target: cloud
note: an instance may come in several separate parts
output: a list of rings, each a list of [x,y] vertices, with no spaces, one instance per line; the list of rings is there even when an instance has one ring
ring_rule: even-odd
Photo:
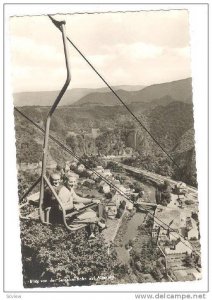
[[[93,14],[85,15],[84,14],[82,22],[82,16],[78,15],[67,18],[67,32],[71,37],[73,41],[77,42],[77,45],[88,51],[94,53],[100,49],[103,51],[105,45],[110,46],[118,44],[131,44],[139,41],[148,44],[153,44],[157,46],[168,47],[186,47],[189,43],[189,31],[188,14],[187,10],[171,10],[169,11],[149,11],[118,13],[110,13],[91,15]]]
[[[188,58],[189,60],[190,56],[190,47],[185,47],[183,48],[178,48],[174,49],[176,54],[177,55],[181,56],[185,58]]]
[[[119,45],[118,50],[118,52],[122,55],[126,55],[135,59],[141,59],[154,58],[160,56],[163,52],[163,48],[152,44],[142,43],[143,42],[138,42],[128,45]]]
[[[190,77],[190,54],[189,41],[188,12],[184,11],[157,11],[126,13],[113,13],[78,15],[65,15],[67,34],[102,75],[112,84],[143,84],[147,85],[160,82]],[[59,89],[66,75],[61,34],[52,24],[50,20],[44,16],[38,17],[11,18],[11,46],[12,72],[14,91],[22,91]],[[103,86],[102,82],[78,53],[69,45],[72,78],[71,87]],[[57,16],[57,20],[65,17]]]
[[[23,66],[28,65],[30,64],[31,66],[44,63],[48,65],[49,66],[57,64],[58,65],[64,62],[64,56],[61,50],[61,52],[60,52],[54,47],[50,45],[46,44],[39,44],[31,38],[29,37],[15,37],[11,39],[11,46],[12,58],[15,62],[16,63]]]

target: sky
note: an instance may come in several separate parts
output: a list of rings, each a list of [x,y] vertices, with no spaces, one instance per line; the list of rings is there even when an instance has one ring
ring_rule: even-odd
[[[189,37],[189,15],[187,10],[171,10],[169,11],[152,11],[82,14],[55,15],[55,20],[66,20],[66,34],[89,60],[110,85],[143,85],[148,86],[152,84],[161,83],[191,77]],[[10,51],[12,71],[12,83],[14,92],[59,90],[64,83],[66,72],[61,32],[53,24],[46,15],[38,16],[10,17]],[[71,75],[72,79],[69,88],[92,88],[105,87],[103,83],[71,45],[68,45],[71,68]]]

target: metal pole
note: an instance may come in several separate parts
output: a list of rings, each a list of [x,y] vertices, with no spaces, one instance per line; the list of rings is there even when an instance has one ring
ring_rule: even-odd
[[[64,47],[65,61],[67,73],[65,84],[63,86],[60,92],[52,106],[49,112],[46,120],[45,131],[44,143],[43,152],[42,167],[41,180],[40,193],[40,197],[39,208],[41,221],[44,222],[43,202],[44,192],[44,187],[45,183],[44,181],[44,177],[46,174],[46,167],[48,150],[49,132],[50,127],[51,117],[55,110],[62,97],[67,89],[69,84],[71,80],[70,69],[69,58],[68,53],[67,40],[65,30],[65,21],[59,22],[54,20],[57,24],[62,33],[63,45]],[[53,20],[51,17],[49,18]]]
[[[34,188],[40,181],[41,179],[41,177],[39,177],[27,191],[21,198],[20,196],[20,202],[22,202],[26,197]]]

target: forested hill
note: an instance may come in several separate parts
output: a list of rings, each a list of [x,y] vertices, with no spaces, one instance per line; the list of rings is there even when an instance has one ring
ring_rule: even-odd
[[[119,155],[127,148],[136,158],[132,163],[154,172],[169,176],[177,176],[176,171],[171,162],[150,137],[131,117],[124,107],[118,105],[116,106],[100,106],[60,107],[56,110],[51,122],[51,134],[65,143],[80,156],[85,154],[110,155]],[[187,174],[189,174],[185,179],[190,185],[196,185],[196,177],[193,122],[193,113],[192,104],[177,101],[166,104],[159,105],[155,104],[143,108],[143,103],[132,104],[136,115],[151,133],[170,154],[176,159],[178,164],[187,168]],[[42,146],[43,138],[41,134],[21,116],[15,111],[16,142],[17,148],[17,162],[38,162],[42,156]],[[21,110],[41,126],[44,127],[46,117],[49,107],[22,107]],[[62,151],[51,142],[50,149],[51,158],[61,163],[72,158]],[[99,134],[94,142],[92,135],[92,129],[99,129]],[[189,149],[185,146],[189,144]]]
[[[172,151],[175,149],[176,145],[181,144],[181,140],[187,131],[193,129],[193,109],[192,105],[186,103],[178,102],[173,102],[165,106],[158,106],[153,109],[148,115],[150,126],[150,130],[154,135],[163,147],[164,146],[168,151]],[[187,143],[191,143],[194,145],[193,139],[194,133],[192,130],[190,135],[187,136]]]
[[[139,103],[147,104],[154,103],[158,105],[162,104],[166,104],[177,101],[185,103],[192,103],[192,87],[191,78],[158,84],[151,85],[146,87],[129,85],[116,86],[112,87],[128,106]],[[74,88],[66,91],[59,105],[64,106],[75,105],[73,106],[93,105],[112,106],[121,104],[109,89],[107,87],[103,88],[94,89],[88,88]],[[16,93],[13,95],[14,99],[14,106],[51,106],[59,93],[59,91],[44,91],[38,92],[30,92]]]
[[[14,105],[18,107],[25,106],[49,106],[53,103],[60,91],[34,91],[32,92],[26,92],[14,93],[13,95],[14,101]],[[106,86],[102,88],[72,88],[67,90],[59,104],[61,106],[65,106],[73,104],[75,102],[85,96],[91,93],[105,93],[109,90]],[[128,91],[135,91],[140,90],[144,88],[144,86],[140,85],[123,85],[119,86],[114,86],[113,89],[116,90],[120,90],[120,89]]]
[[[149,103],[153,101],[157,102],[157,100],[165,99],[166,104],[172,102],[176,101],[180,101],[186,103],[192,103],[192,87],[191,78],[186,78],[188,79],[184,79],[176,81],[153,85],[146,87],[141,90],[135,91],[118,90],[117,93],[127,105],[134,103]],[[115,96],[114,96],[112,92],[107,92],[103,93],[97,92],[93,92],[83,97],[79,100],[72,104],[77,106],[88,105],[122,105]]]

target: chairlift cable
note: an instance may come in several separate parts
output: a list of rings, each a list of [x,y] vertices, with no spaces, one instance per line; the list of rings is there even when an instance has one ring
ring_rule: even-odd
[[[181,168],[175,161],[172,157],[156,139],[146,127],[139,119],[131,110],[127,105],[115,91],[108,83],[103,77],[96,69],[86,57],[73,42],[72,42],[70,38],[66,36],[67,39],[70,43],[75,49],[83,58],[87,63],[99,77],[111,91],[115,96],[122,104],[131,115],[139,124],[149,135],[153,140],[159,147],[167,156],[180,171],[181,169]],[[61,31],[60,27],[55,24],[56,20],[54,20],[49,14],[48,16],[56,27]]]
[[[87,169],[91,171],[99,177],[109,185],[116,190],[119,194],[132,203],[131,199],[122,191],[111,182],[103,176],[96,171],[89,167],[84,160],[79,157],[72,151],[55,138],[51,135],[49,135],[49,138],[62,148],[64,150],[68,153],[70,154],[81,163],[84,164]],[[145,208],[141,205],[140,206],[141,208],[154,218],[155,223],[164,229],[168,229],[166,228],[172,229],[172,228],[153,214],[151,213]],[[14,107],[15,110],[26,119],[30,122],[38,129],[43,133],[45,133],[44,129],[37,124],[31,119],[22,112],[16,107]],[[187,245],[186,244],[183,240],[180,241],[187,247],[200,256],[201,254],[197,251]],[[169,233],[174,237],[177,238],[176,235],[172,234],[174,233],[172,232]],[[183,238],[184,240],[184,236],[178,233],[178,236]],[[161,223],[165,225],[163,226],[161,226]],[[33,185],[34,186],[35,182]]]

